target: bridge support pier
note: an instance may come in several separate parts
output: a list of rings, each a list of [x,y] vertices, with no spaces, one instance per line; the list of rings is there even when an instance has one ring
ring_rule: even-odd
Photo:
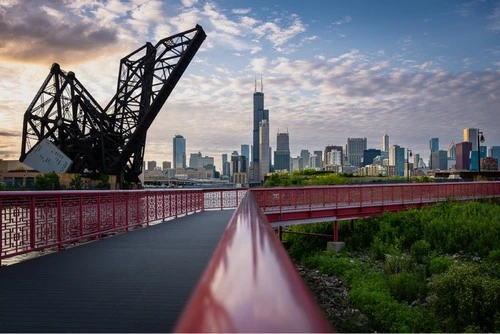
[[[334,229],[333,242],[328,242],[327,245],[327,250],[330,251],[338,252],[344,248],[345,246],[345,242],[340,242],[338,236],[339,223],[338,220],[335,220],[334,223]]]
[[[333,241],[335,242],[328,242],[327,245],[327,249],[328,251],[332,251],[336,253],[341,251],[345,246],[345,242]]]

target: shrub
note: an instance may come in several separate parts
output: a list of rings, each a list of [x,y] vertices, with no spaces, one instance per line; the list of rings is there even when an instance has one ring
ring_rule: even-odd
[[[414,264],[409,256],[405,254],[399,255],[393,255],[387,254],[383,266],[383,270],[386,275],[395,275],[401,273],[405,271],[412,271],[414,267]]]
[[[448,268],[454,264],[453,260],[447,257],[443,256],[438,256],[440,257],[435,257],[430,260],[429,271],[431,275],[437,275],[445,272]]]
[[[407,305],[400,303],[392,297],[386,280],[381,273],[372,272],[365,276],[357,278],[349,294],[349,298],[350,302],[368,317],[373,323],[377,331],[388,332],[427,332],[435,330],[431,322],[432,316],[428,316],[426,311],[422,307],[411,308]]]
[[[390,292],[393,297],[399,301],[405,301],[411,303],[424,297],[427,291],[427,287],[426,283],[418,274],[411,272],[400,272],[400,273],[393,275],[389,277],[389,286]]]
[[[410,254],[413,261],[420,265],[423,265],[427,267],[429,264],[431,253],[431,247],[429,243],[427,241],[423,240],[419,240],[412,245],[410,250]]]
[[[500,279],[490,277],[484,274],[480,269],[479,265],[473,264],[455,264],[449,268],[446,272],[432,277],[432,281],[429,286],[431,294],[429,299],[432,310],[442,318],[443,330],[449,332],[463,332],[465,329],[479,327],[482,332],[494,332],[499,330],[495,324],[495,318],[500,309]]]
[[[41,174],[37,176],[36,175],[35,181],[36,189],[39,190],[59,190],[60,188],[59,176],[54,172],[52,172],[45,174]]]
[[[301,259],[304,255],[308,255],[318,251],[322,251],[326,249],[326,245],[328,240],[324,237],[307,235],[300,235],[284,233],[283,236],[283,241],[290,246],[288,246],[288,251],[290,256],[295,259]],[[289,226],[289,231],[321,234],[328,234],[333,236],[333,226],[331,222],[329,223],[320,223],[297,225]]]

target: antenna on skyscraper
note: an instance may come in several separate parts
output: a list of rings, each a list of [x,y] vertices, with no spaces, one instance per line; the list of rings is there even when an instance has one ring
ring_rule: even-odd
[[[261,91],[263,94],[263,83],[262,74],[261,77]]]
[[[257,86],[256,75],[255,78],[255,91],[254,91],[256,94],[257,90]]]

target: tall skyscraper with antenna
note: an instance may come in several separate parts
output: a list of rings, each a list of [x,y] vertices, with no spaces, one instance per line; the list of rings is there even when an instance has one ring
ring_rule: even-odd
[[[261,122],[265,120],[269,125],[269,110],[264,109],[264,104],[263,81],[261,76],[261,82],[260,93],[257,89],[257,80],[255,80],[255,89],[253,97],[253,135],[252,158],[252,168],[253,174],[250,181],[259,182],[264,178],[260,175],[261,173],[260,158],[261,157],[260,150],[260,134],[259,136]],[[269,138],[266,139],[265,142],[269,143]]]
[[[387,133],[382,137],[382,151],[387,152],[389,151],[389,137]]]

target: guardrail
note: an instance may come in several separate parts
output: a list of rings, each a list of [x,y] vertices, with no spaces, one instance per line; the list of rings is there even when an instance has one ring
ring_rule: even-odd
[[[308,290],[264,215],[253,198],[252,192],[248,192],[234,214],[219,243],[210,262],[176,326],[175,332],[332,332],[321,311]]]
[[[319,218],[334,215],[349,217],[370,215],[388,209],[396,210],[412,205],[416,207],[430,203],[434,203],[451,199],[464,200],[496,197],[500,197],[500,182],[462,182],[458,183],[439,183],[366,185],[334,186],[321,186],[294,188],[260,188],[251,190],[258,204],[271,222],[283,220],[304,219],[315,217]]]
[[[110,233],[125,232],[132,228],[155,222],[163,221],[182,215],[214,209],[236,208],[246,192],[246,189],[208,189],[178,190],[164,189],[162,190],[111,191],[48,191],[0,192],[0,265],[2,259],[50,248],[62,249],[64,245],[92,238],[99,238]]]

